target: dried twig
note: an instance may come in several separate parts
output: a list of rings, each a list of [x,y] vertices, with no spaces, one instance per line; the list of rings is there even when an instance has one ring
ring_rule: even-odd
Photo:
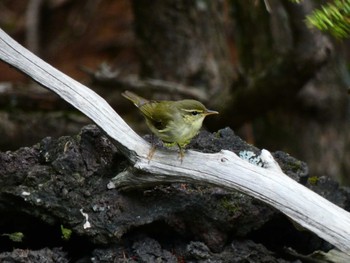
[[[108,83],[106,84],[122,87],[125,89],[136,91],[139,90],[144,90],[156,92],[168,93],[172,94],[181,95],[185,97],[190,97],[201,101],[204,103],[209,100],[208,95],[202,90],[198,88],[184,85],[174,82],[148,78],[146,79],[141,79],[136,75],[120,76],[120,73],[117,71],[113,71],[109,66],[105,64],[101,64],[100,68],[96,72],[84,67],[80,68],[85,72],[95,81],[99,83]]]

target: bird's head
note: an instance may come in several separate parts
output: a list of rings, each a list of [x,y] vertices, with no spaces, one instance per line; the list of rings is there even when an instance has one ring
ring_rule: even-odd
[[[208,110],[201,102],[194,100],[183,100],[178,102],[178,107],[185,122],[199,129],[200,128],[205,117],[209,115],[218,114],[218,112],[216,111]]]

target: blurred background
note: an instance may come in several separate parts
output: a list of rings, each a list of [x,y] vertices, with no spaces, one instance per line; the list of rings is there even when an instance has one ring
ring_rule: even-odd
[[[332,23],[334,32],[322,32],[307,24],[307,16],[322,6],[333,2],[307,0],[303,1],[273,0],[222,0],[218,1],[154,0],[1,0],[0,5],[0,28],[20,43],[47,62],[73,78],[93,89],[108,101],[117,112],[141,134],[148,133],[141,116],[133,106],[119,94],[127,88],[147,98],[160,99],[194,98],[203,102],[208,108],[220,111],[220,116],[205,120],[205,128],[213,132],[228,126],[249,143],[271,151],[282,150],[309,164],[311,176],[330,176],[344,184],[350,185],[349,86],[349,41],[338,34],[342,30],[349,33],[349,28]],[[0,151],[14,150],[35,144],[47,136],[57,137],[78,134],[82,126],[92,122],[51,92],[44,89],[19,72],[0,61]]]

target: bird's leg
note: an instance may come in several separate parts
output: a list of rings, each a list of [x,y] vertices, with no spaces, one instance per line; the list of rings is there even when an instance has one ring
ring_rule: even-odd
[[[153,156],[156,150],[156,145],[154,141],[155,141],[154,135],[152,133],[151,136],[151,146],[152,146],[147,156],[148,162],[149,163]]]
[[[156,146],[154,145],[152,145],[152,147],[149,152],[147,156],[148,162],[149,163],[153,157],[154,154],[156,150]]]
[[[181,145],[177,143],[177,145],[179,149],[179,158],[181,162],[181,164],[182,164],[184,156],[184,149]]]

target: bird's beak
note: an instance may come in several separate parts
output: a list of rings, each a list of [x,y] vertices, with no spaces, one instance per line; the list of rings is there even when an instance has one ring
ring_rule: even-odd
[[[218,114],[219,114],[219,112],[210,110],[206,110],[205,114],[204,112],[205,116],[211,115]]]

